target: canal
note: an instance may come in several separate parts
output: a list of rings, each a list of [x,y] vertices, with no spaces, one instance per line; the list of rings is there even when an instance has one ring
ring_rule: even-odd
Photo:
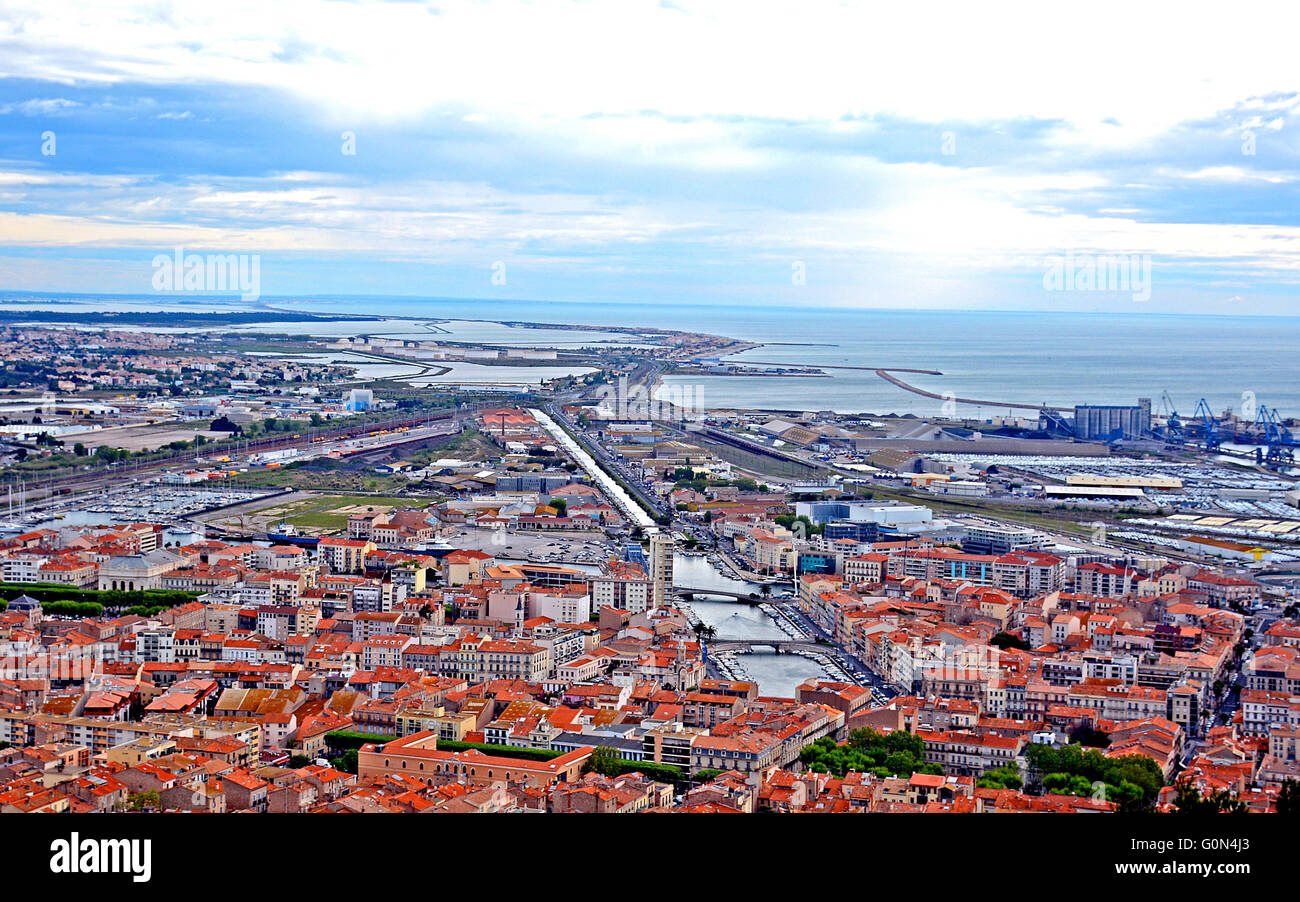
[[[690,605],[701,620],[715,628],[719,639],[763,640],[788,638],[772,618],[756,606],[725,600],[711,600],[697,597]],[[816,662],[796,655],[757,651],[737,658],[749,678],[757,682],[763,695],[794,696],[795,686],[807,679],[827,676]],[[700,588],[716,588],[731,591],[758,592],[759,585],[723,575],[706,557],[677,554],[674,561],[674,583]]]

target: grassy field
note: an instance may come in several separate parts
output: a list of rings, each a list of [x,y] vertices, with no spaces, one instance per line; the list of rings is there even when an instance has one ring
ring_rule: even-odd
[[[398,492],[410,484],[406,477],[376,474],[369,470],[359,469],[350,470],[337,468],[322,471],[311,466],[291,464],[283,467],[264,469],[254,469],[240,475],[240,484],[261,487],[292,488],[303,490],[323,489],[328,491],[345,492],[366,491],[380,493]],[[315,460],[306,464],[317,464]]]
[[[323,535],[345,531],[349,515],[369,511],[386,512],[395,508],[419,508],[431,503],[432,498],[419,495],[312,494],[304,496],[291,496],[290,500],[259,509],[211,521],[213,525],[220,526],[243,533],[274,531],[280,523],[289,523],[305,535]]]
[[[278,515],[280,520],[291,524],[303,532],[316,533],[339,531],[346,529],[348,518],[353,514],[370,511],[385,512],[398,507],[420,506],[422,499],[387,496],[339,495],[322,495],[288,505]]]

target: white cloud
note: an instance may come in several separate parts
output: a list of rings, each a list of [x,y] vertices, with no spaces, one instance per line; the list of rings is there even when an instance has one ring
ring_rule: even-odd
[[[1158,266],[1246,268],[1290,279],[1300,270],[1300,226],[1140,222],[1124,207],[1091,216],[1040,208],[1031,202],[1037,193],[1051,187],[1085,189],[1105,184],[1087,174],[1014,174],[925,164],[862,163],[872,176],[889,178],[889,189],[862,205],[794,212],[764,208],[745,201],[633,200],[572,193],[507,191],[478,183],[424,180],[358,184],[334,175],[292,171],[263,178],[197,178],[169,185],[163,194],[153,182],[116,176],[77,176],[0,170],[0,200],[48,209],[43,191],[72,192],[59,212],[0,214],[0,245],[87,247],[203,246],[233,250],[379,254],[447,261],[527,253],[559,263],[578,255],[634,253],[635,247],[682,240],[725,261],[785,259],[793,254],[851,261],[873,256],[916,271],[1002,272],[1041,266],[1045,257],[1067,253],[1151,254]]]
[[[53,116],[80,106],[74,101],[63,98],[47,98],[45,99],[33,99],[14,104],[0,105],[0,114],[7,114],[15,112],[28,116]]]
[[[233,86],[290,92],[334,130],[433,121],[567,160],[663,165],[684,173],[775,173],[774,191],[797,192],[800,166],[817,176],[812,209],[788,212],[758,190],[708,201],[656,194],[651,178],[629,177],[627,194],[508,190],[481,183],[385,176],[359,166],[378,185],[318,171],[285,171],[262,178],[179,177],[163,186],[132,178],[0,169],[0,244],[81,247],[207,246],[233,249],[366,253],[446,260],[527,251],[552,262],[682,238],[735,259],[777,259],[794,251],[844,260],[886,255],[918,270],[1034,268],[1046,254],[1144,253],[1176,265],[1249,267],[1290,279],[1300,266],[1300,227],[1151,221],[1147,188],[1181,183],[1207,192],[1293,183],[1282,160],[1266,169],[1220,164],[1221,154],[1175,168],[1114,154],[1114,170],[1051,169],[1083,147],[1148,149],[1178,125],[1209,121],[1231,109],[1247,117],[1214,125],[1228,153],[1236,153],[1243,129],[1281,133],[1300,96],[1300,78],[1288,29],[1258,27],[1271,12],[1215,17],[1211,29],[1187,5],[1176,11],[1103,0],[1084,10],[1020,1],[990,12],[965,3],[876,6],[815,0],[795,5],[766,2],[475,2],[448,0],[434,13],[418,3],[179,1],[160,14],[157,4],[8,2],[0,17],[0,76],[91,85],[139,82],[177,87]],[[939,133],[950,122],[1002,124],[1002,134],[1027,118],[1061,123],[1029,140],[1054,156],[1041,167],[967,163],[978,137],[959,136],[957,157],[939,160]],[[897,124],[911,135],[932,122],[934,163],[882,163],[883,151],[906,143],[887,130]],[[3,108],[32,116],[68,112],[74,101],[45,97]],[[1074,213],[1070,198],[1096,199],[1103,208],[1095,216]],[[813,124],[783,145],[780,120]],[[183,119],[192,113],[150,110],[153,119]]]
[[[288,89],[317,104],[325,115],[409,117],[447,106],[509,119],[577,118],[593,112],[634,113],[649,110],[680,116],[747,116],[832,120],[846,114],[884,113],[928,121],[1037,117],[1065,120],[1074,139],[1125,143],[1257,97],[1300,88],[1289,29],[1258,25],[1275,17],[1266,8],[1230,17],[1207,5],[1213,29],[1188,4],[1178,9],[1102,0],[1085,9],[1029,2],[1005,3],[996,14],[970,3],[866,5],[813,0],[798,4],[740,0],[680,3],[683,12],[652,2],[473,2],[449,0],[433,12],[420,4],[379,2],[266,4],[255,0],[180,0],[161,17],[154,3],[114,4],[9,2],[7,31],[0,33],[0,75],[73,81],[222,82]],[[1290,5],[1275,3],[1279,21]]]
[[[1198,170],[1178,173],[1181,177],[1191,179],[1233,183],[1246,182],[1263,182],[1271,184],[1279,184],[1296,181],[1296,176],[1289,173],[1271,172],[1234,166],[1221,165],[1221,166],[1204,167]]]

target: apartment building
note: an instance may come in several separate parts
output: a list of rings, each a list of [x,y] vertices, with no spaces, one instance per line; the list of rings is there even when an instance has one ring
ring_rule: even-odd
[[[533,786],[550,786],[558,782],[572,782],[581,776],[582,767],[593,751],[592,747],[584,747],[546,761],[491,756],[473,749],[462,752],[438,751],[436,733],[423,731],[381,745],[367,744],[361,747],[358,754],[358,782],[362,783],[393,775],[399,775],[430,782],[434,776],[461,776],[476,782],[501,781],[521,782]]]
[[[366,555],[376,550],[375,544],[368,540],[322,537],[317,546],[318,559],[336,573],[363,573]]]
[[[1012,766],[1023,772],[1025,764],[1022,754],[1026,744],[1025,736],[1003,736],[989,733],[981,734],[964,731],[936,731],[918,730],[916,734],[925,741],[925,761],[938,764],[949,774],[980,776],[988,770]]]

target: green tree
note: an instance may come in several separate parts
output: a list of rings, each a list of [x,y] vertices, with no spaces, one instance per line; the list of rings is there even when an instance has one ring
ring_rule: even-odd
[[[1057,772],[1046,775],[1043,780],[1043,787],[1050,795],[1066,795],[1082,797],[1090,797],[1093,791],[1092,782],[1080,775]]]
[[[584,765],[583,773],[595,772],[608,777],[616,776],[622,768],[622,759],[614,748],[607,746],[596,746],[592,754]]]
[[[982,788],[1020,790],[1023,786],[1023,781],[1018,768],[1013,765],[988,770],[976,781],[976,785]]]
[[[1162,772],[1154,760],[1144,755],[1127,755],[1111,758],[1095,748],[1084,749],[1081,745],[1072,744],[1059,749],[1035,742],[1027,747],[1025,754],[1029,767],[1029,783],[1036,783],[1049,793],[1060,794],[1091,795],[1093,785],[1100,782],[1105,784],[1106,800],[1120,804],[1126,800],[1148,807],[1152,805],[1158,792],[1165,784]]]
[[[1276,811],[1280,814],[1300,814],[1300,781],[1293,778],[1286,778],[1280,790],[1276,802]]]
[[[879,776],[909,776],[916,772],[940,775],[944,772],[938,764],[924,762],[924,743],[919,737],[901,730],[885,735],[868,728],[853,730],[845,744],[839,746],[829,737],[824,737],[805,747],[800,754],[800,760],[809,770],[841,776],[851,771],[875,774]]]
[[[359,754],[357,749],[348,749],[342,753],[339,757],[331,760],[331,764],[335,769],[347,773],[354,774],[358,773]]]
[[[127,805],[129,809],[133,811],[156,810],[160,809],[160,798],[159,793],[155,790],[148,790],[138,793],[132,793],[128,795]]]

